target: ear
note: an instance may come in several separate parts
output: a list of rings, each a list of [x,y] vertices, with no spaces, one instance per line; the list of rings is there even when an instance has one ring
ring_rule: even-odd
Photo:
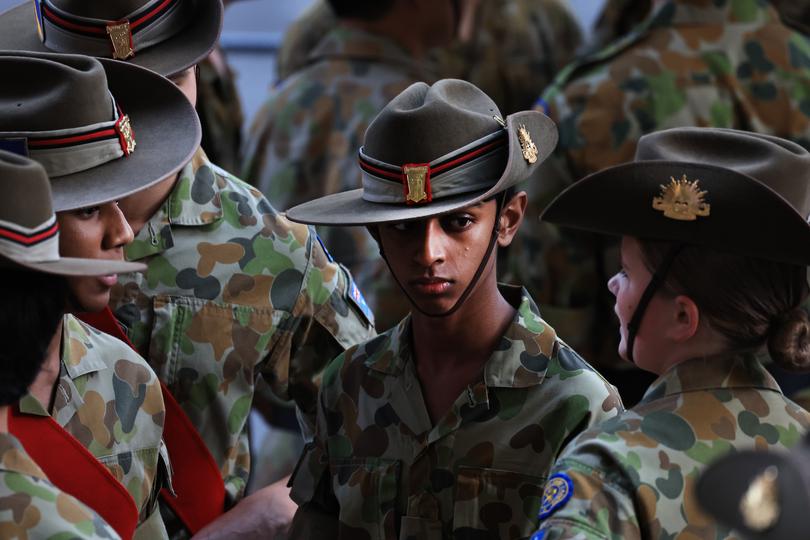
[[[510,245],[522,222],[527,205],[527,195],[525,191],[520,191],[513,196],[505,205],[501,211],[499,227],[498,240],[497,240],[499,247],[505,247]]]
[[[696,335],[700,324],[700,312],[698,307],[692,299],[684,295],[677,295],[673,301],[673,323],[667,331],[667,336],[676,342],[682,343],[687,341]]]

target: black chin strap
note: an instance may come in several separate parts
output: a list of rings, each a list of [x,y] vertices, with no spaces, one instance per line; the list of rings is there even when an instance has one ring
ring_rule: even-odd
[[[630,362],[635,364],[633,352],[635,339],[642,322],[645,313],[649,303],[664,281],[676,256],[683,249],[683,244],[676,244],[671,247],[665,256],[663,261],[656,270],[644,291],[635,310],[628,326],[627,355]]]
[[[492,254],[500,229],[500,221],[501,213],[506,201],[506,191],[503,191],[497,201],[495,222],[491,234],[487,249],[472,279],[462,294],[453,306],[447,311],[440,313],[430,313],[423,310],[408,293],[399,280],[391,267],[383,249],[382,243],[378,242],[380,255],[386,263],[392,276],[413,307],[423,315],[436,318],[449,316],[456,312],[463,304],[472,292],[480,278]]]

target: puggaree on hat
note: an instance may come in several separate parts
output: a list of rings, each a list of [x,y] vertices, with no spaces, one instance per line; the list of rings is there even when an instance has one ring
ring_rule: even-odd
[[[674,128],[645,135],[640,139],[634,161],[591,174],[565,190],[546,209],[540,219],[558,224],[605,234],[624,235],[712,247],[736,254],[802,265],[810,265],[810,153],[798,144],[773,136],[729,129],[703,128]]]
[[[0,87],[0,148],[27,156],[43,165],[51,180],[54,208],[57,212],[96,205],[122,198],[156,183],[178,171],[190,160],[200,141],[201,131],[196,112],[180,90],[168,80],[147,69],[113,60],[98,60],[87,56],[9,51],[0,51],[0,69],[4,82]]]
[[[143,264],[120,261],[59,257],[59,228],[51,203],[51,192],[48,178],[43,167],[33,160],[8,152],[0,150],[0,191],[3,195],[0,199],[0,266],[17,266],[48,273],[69,276],[98,276],[119,273],[142,271],[147,268]]]
[[[444,79],[430,86],[421,82],[413,84],[387,104],[367,128],[359,157],[362,174],[362,188],[323,197],[291,208],[286,214],[293,221],[323,225],[365,225],[421,219],[450,212],[485,200],[530,177],[553,150],[557,141],[557,130],[553,122],[542,113],[534,111],[517,112],[503,119],[495,103],[482,91],[470,83],[462,80]]]
[[[217,42],[222,25],[223,7],[221,0],[107,0],[103,1],[67,0],[31,0],[8,10],[0,15],[0,49],[77,54],[122,60],[145,67],[166,76],[172,76],[196,64],[208,55]]]

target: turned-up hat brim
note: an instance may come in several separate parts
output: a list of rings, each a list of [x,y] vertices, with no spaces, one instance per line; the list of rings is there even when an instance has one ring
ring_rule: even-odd
[[[162,42],[150,47],[136,52],[135,56],[127,60],[128,63],[144,67],[165,76],[173,76],[198,63],[210,53],[219,38],[223,19],[223,6],[221,0],[198,0],[193,10],[193,19],[177,34]],[[33,1],[27,1],[0,14],[0,49],[18,50],[40,52],[55,52],[70,53],[79,51],[55,51],[45,47],[38,35]]]
[[[99,59],[104,68],[110,91],[125,114],[129,116],[136,143],[134,151],[129,155],[80,172],[51,178],[54,211],[58,212],[101,204],[120,199],[146,188],[177,172],[190,161],[201,140],[201,130],[197,114],[184,94],[171,82],[148,69],[115,60]],[[0,53],[15,56],[45,58],[58,62],[63,55],[11,51]]]
[[[529,178],[537,165],[547,158],[554,149],[557,142],[557,130],[553,122],[539,111],[524,111],[508,116],[505,120],[508,142],[508,155],[505,169],[491,188],[447,197],[422,204],[388,204],[372,202],[363,199],[363,188],[326,196],[294,207],[287,211],[287,217],[293,221],[318,225],[359,226],[421,219],[454,211],[483,201]],[[523,156],[517,128],[522,125],[530,132],[538,152],[536,164],[531,165]]]
[[[697,498],[702,508],[720,522],[754,540],[792,540],[807,537],[807,514],[810,509],[810,455],[806,441],[789,452],[771,452],[750,450],[727,456],[709,466],[696,483]],[[744,496],[756,479],[770,467],[774,467],[776,471],[776,494],[779,514],[775,522],[765,530],[757,531],[747,526],[740,505]]]

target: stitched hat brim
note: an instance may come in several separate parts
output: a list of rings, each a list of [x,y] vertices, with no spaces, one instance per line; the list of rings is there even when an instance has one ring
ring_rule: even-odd
[[[7,267],[22,267],[32,270],[51,274],[67,276],[98,276],[136,272],[141,272],[146,270],[145,264],[122,261],[63,257],[56,261],[31,263],[13,260],[0,256],[0,266]]]
[[[223,19],[223,6],[221,0],[198,0],[193,10],[194,18],[179,33],[156,45],[137,52],[127,63],[141,66],[166,76],[172,76],[196,64],[207,56],[216,44],[220,33]],[[0,13],[0,49],[18,50],[38,52],[61,52],[68,53],[72,51],[56,51],[46,48],[39,38],[36,24],[34,4],[31,0]]]
[[[810,265],[810,224],[778,193],[750,176],[722,167],[684,162],[662,161],[642,161],[623,164],[589,175],[566,189],[546,208],[540,219],[556,224],[603,234],[632,236],[707,246],[737,254],[803,265]],[[685,174],[688,180],[699,180],[699,190],[706,191],[705,202],[710,204],[710,215],[690,221],[680,221],[665,216],[662,211],[653,208],[653,198],[661,196],[661,187],[672,179],[679,180]]]
[[[810,502],[810,487],[806,483],[806,478],[800,469],[810,462],[810,456],[805,452],[798,452],[796,447],[790,453],[784,452],[746,451],[727,456],[709,466],[699,479],[695,487],[698,500],[702,508],[722,523],[744,534],[746,538],[757,539],[790,539],[807,537],[806,517]],[[740,502],[753,481],[771,465],[777,469],[778,501],[780,511],[779,516],[773,526],[761,533],[753,530],[746,526],[740,508]]]
[[[414,220],[445,214],[475,204],[509,188],[530,177],[538,165],[550,155],[557,143],[557,130],[553,122],[543,114],[535,111],[523,111],[506,117],[506,126],[509,138],[507,163],[501,176],[491,188],[434,200],[425,204],[389,204],[369,202],[363,198],[363,188],[322,197],[294,207],[287,211],[287,216],[291,221],[319,225],[346,226],[357,226]],[[519,125],[525,125],[538,149],[537,161],[531,165],[524,159],[518,136]]]
[[[120,199],[150,186],[176,173],[190,161],[200,142],[201,136],[200,124],[195,111],[186,97],[172,82],[147,69],[118,61],[99,59],[105,70],[110,90],[121,108],[129,116],[137,146],[131,154],[90,169],[50,179],[54,211],[58,212],[97,205]],[[13,51],[11,55],[27,56],[27,52]],[[59,55],[54,55],[57,62]]]

